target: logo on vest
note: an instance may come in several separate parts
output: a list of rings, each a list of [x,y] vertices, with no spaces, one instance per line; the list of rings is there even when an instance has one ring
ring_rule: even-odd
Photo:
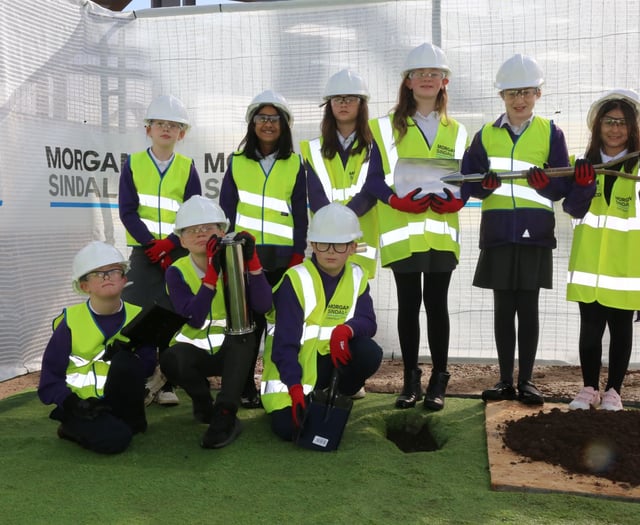
[[[524,233],[522,234],[522,238],[529,238],[531,237],[528,229],[525,229]]]
[[[327,318],[332,319],[344,319],[349,311],[350,307],[346,305],[342,305],[331,303],[327,306],[326,313],[327,311]]]
[[[630,197],[617,197],[615,198],[616,204],[617,209],[620,210],[625,213],[628,213],[630,202],[632,198],[632,197],[628,196]]]
[[[436,151],[436,155],[437,157],[446,158],[453,158],[454,156],[454,148],[441,144],[437,144]]]

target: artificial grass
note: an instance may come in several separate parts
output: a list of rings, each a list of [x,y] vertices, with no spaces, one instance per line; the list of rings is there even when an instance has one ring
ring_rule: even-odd
[[[170,408],[153,405],[148,409],[149,430],[143,435],[137,435],[128,451],[116,456],[100,456],[56,437],[57,422],[48,419],[49,408],[41,404],[33,391],[0,400],[0,494],[3,523],[198,524],[417,524],[426,523],[485,524],[638,523],[638,503],[556,494],[491,492],[485,438],[483,404],[477,400],[447,398],[445,410],[430,414],[421,408],[403,411],[393,409],[393,395],[368,393],[363,400],[356,401],[339,450],[327,453],[305,450],[277,439],[270,431],[268,418],[261,410],[240,410],[244,430],[237,442],[221,450],[202,450],[198,442],[206,427],[193,421],[187,395],[179,390],[182,405]],[[385,437],[387,425],[419,426],[426,421],[441,449],[434,452],[404,453]]]

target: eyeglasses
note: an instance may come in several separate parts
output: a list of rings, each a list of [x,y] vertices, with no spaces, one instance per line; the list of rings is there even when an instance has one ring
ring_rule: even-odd
[[[219,227],[215,224],[205,224],[203,225],[195,226],[182,229],[181,235],[196,235],[202,233],[207,233],[211,232]]]
[[[278,124],[280,120],[280,115],[270,115],[258,114],[253,117],[253,121],[255,124],[259,124],[263,125],[267,123]]]
[[[102,271],[94,271],[87,273],[84,279],[87,280],[90,278],[98,279],[99,278],[104,281],[105,279],[112,280],[113,277],[121,279],[124,276],[125,272],[122,268],[115,268],[110,270]]]
[[[356,96],[335,96],[330,99],[332,104],[339,105],[343,104],[350,105],[360,101],[360,97]]]
[[[529,88],[527,89],[516,89],[506,90],[502,91],[503,96],[507,99],[511,100],[515,100],[516,98],[523,97],[524,99],[528,99],[534,96],[538,93],[538,88]]]
[[[602,125],[608,127],[626,127],[627,125],[626,120],[625,118],[603,117],[601,120]]]
[[[315,247],[318,252],[327,252],[331,247],[335,253],[341,254],[346,253],[351,243],[333,243],[315,242]]]
[[[413,70],[409,72],[408,77],[410,79],[443,79],[445,78],[445,72],[440,71]]]
[[[158,129],[167,129],[171,131],[180,130],[184,129],[182,124],[170,121],[154,120],[149,125]]]

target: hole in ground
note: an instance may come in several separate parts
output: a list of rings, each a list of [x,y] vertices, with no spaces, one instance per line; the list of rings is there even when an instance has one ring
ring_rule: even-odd
[[[388,426],[386,435],[387,439],[394,443],[399,449],[406,453],[419,452],[429,452],[439,450],[440,447],[430,432],[427,422],[404,422],[404,424]]]

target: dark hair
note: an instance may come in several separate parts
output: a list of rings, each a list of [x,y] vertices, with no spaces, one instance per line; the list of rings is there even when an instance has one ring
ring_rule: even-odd
[[[330,100],[325,104],[324,115],[321,124],[321,134],[323,139],[322,150],[322,155],[328,159],[333,159],[339,150],[339,141],[337,135],[337,123],[332,111]],[[349,155],[358,155],[361,151],[367,150],[367,159],[373,140],[372,134],[368,122],[369,118],[368,105],[366,99],[359,97],[360,101],[357,116],[355,132],[357,141],[351,151]]]
[[[399,135],[397,142],[401,141],[408,131],[408,125],[407,118],[415,114],[417,107],[412,91],[406,84],[408,77],[408,73],[404,77],[399,89],[398,102],[394,109],[393,124],[393,128],[397,130]],[[437,96],[435,110],[444,117],[442,120],[442,125],[448,125],[447,107],[448,99],[448,95],[446,90],[446,86],[443,85]]]
[[[286,115],[281,109],[270,104],[266,103],[258,107],[252,114],[247,127],[247,131],[238,148],[247,158],[256,161],[260,160],[257,151],[259,148],[259,140],[255,131],[255,125],[253,118],[261,109],[267,106],[273,107],[277,112],[280,117],[279,123],[281,132],[276,147],[276,159],[288,159],[293,153],[293,143],[291,130]]]
[[[640,150],[640,136],[638,122],[638,116],[634,108],[628,103],[623,100],[611,100],[602,105],[598,111],[594,119],[593,128],[585,155],[586,159],[595,164],[601,162],[601,157],[600,153],[603,145],[601,130],[601,120],[605,114],[613,109],[619,109],[623,112],[627,127],[628,135],[628,139],[625,146],[628,152],[634,152]],[[635,166],[638,160],[637,158],[627,160],[624,164],[624,170],[630,173]]]

